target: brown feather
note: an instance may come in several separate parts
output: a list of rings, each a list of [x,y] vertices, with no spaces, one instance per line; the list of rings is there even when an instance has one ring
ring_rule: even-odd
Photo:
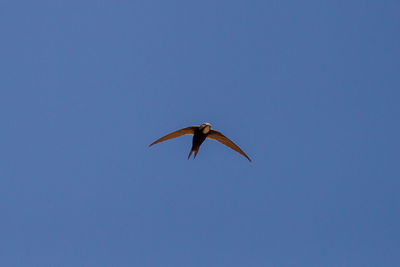
[[[191,127],[186,127],[168,134],[162,137],[155,141],[151,144],[149,146],[171,139],[179,137],[183,135],[193,135],[196,128],[197,130],[198,126],[189,126]]]
[[[194,150],[190,150],[190,152],[188,156],[188,160],[192,154]]]
[[[236,144],[221,133],[217,131],[213,130],[211,130],[207,137],[208,138],[218,141],[226,146],[227,146],[232,149],[239,153],[245,157],[251,162],[251,160]]]

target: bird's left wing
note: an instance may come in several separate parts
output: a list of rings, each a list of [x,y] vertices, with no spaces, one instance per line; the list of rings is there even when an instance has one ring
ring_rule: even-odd
[[[173,132],[164,136],[159,139],[155,141],[151,144],[149,146],[171,139],[179,137],[183,135],[194,134],[195,129],[199,127],[197,126],[189,126]]]
[[[251,162],[251,160],[239,147],[228,138],[221,133],[217,131],[213,130],[211,130],[207,137],[208,138],[216,140],[234,150],[239,153],[245,157]]]

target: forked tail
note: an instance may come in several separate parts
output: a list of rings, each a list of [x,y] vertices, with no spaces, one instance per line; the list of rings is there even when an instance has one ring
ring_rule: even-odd
[[[188,156],[188,160],[193,152],[193,150],[191,148],[189,155]]]
[[[198,152],[198,149],[196,149],[192,148],[188,156],[188,160],[190,158],[192,153],[194,152],[194,157],[195,159]]]

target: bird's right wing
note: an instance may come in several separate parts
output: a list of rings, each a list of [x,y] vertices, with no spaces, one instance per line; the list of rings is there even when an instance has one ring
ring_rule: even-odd
[[[159,139],[155,141],[151,144],[149,146],[171,139],[179,137],[183,135],[189,135],[189,134],[193,135],[196,128],[197,130],[198,126],[189,126],[173,132],[164,136]]]
[[[251,160],[235,143],[221,133],[217,131],[213,130],[211,130],[207,137],[208,138],[218,141],[228,147],[234,150],[239,153],[245,157],[251,162]]]

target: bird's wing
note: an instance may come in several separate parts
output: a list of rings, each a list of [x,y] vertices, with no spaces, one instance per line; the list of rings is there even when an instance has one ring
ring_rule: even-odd
[[[183,135],[194,134],[195,129],[199,127],[197,126],[189,126],[191,127],[186,127],[166,135],[155,141],[151,144],[149,146],[171,139],[179,137]]]
[[[207,137],[208,138],[216,140],[234,150],[239,153],[245,157],[251,162],[251,160],[238,146],[225,136],[221,133],[217,131],[213,130],[211,130]]]

